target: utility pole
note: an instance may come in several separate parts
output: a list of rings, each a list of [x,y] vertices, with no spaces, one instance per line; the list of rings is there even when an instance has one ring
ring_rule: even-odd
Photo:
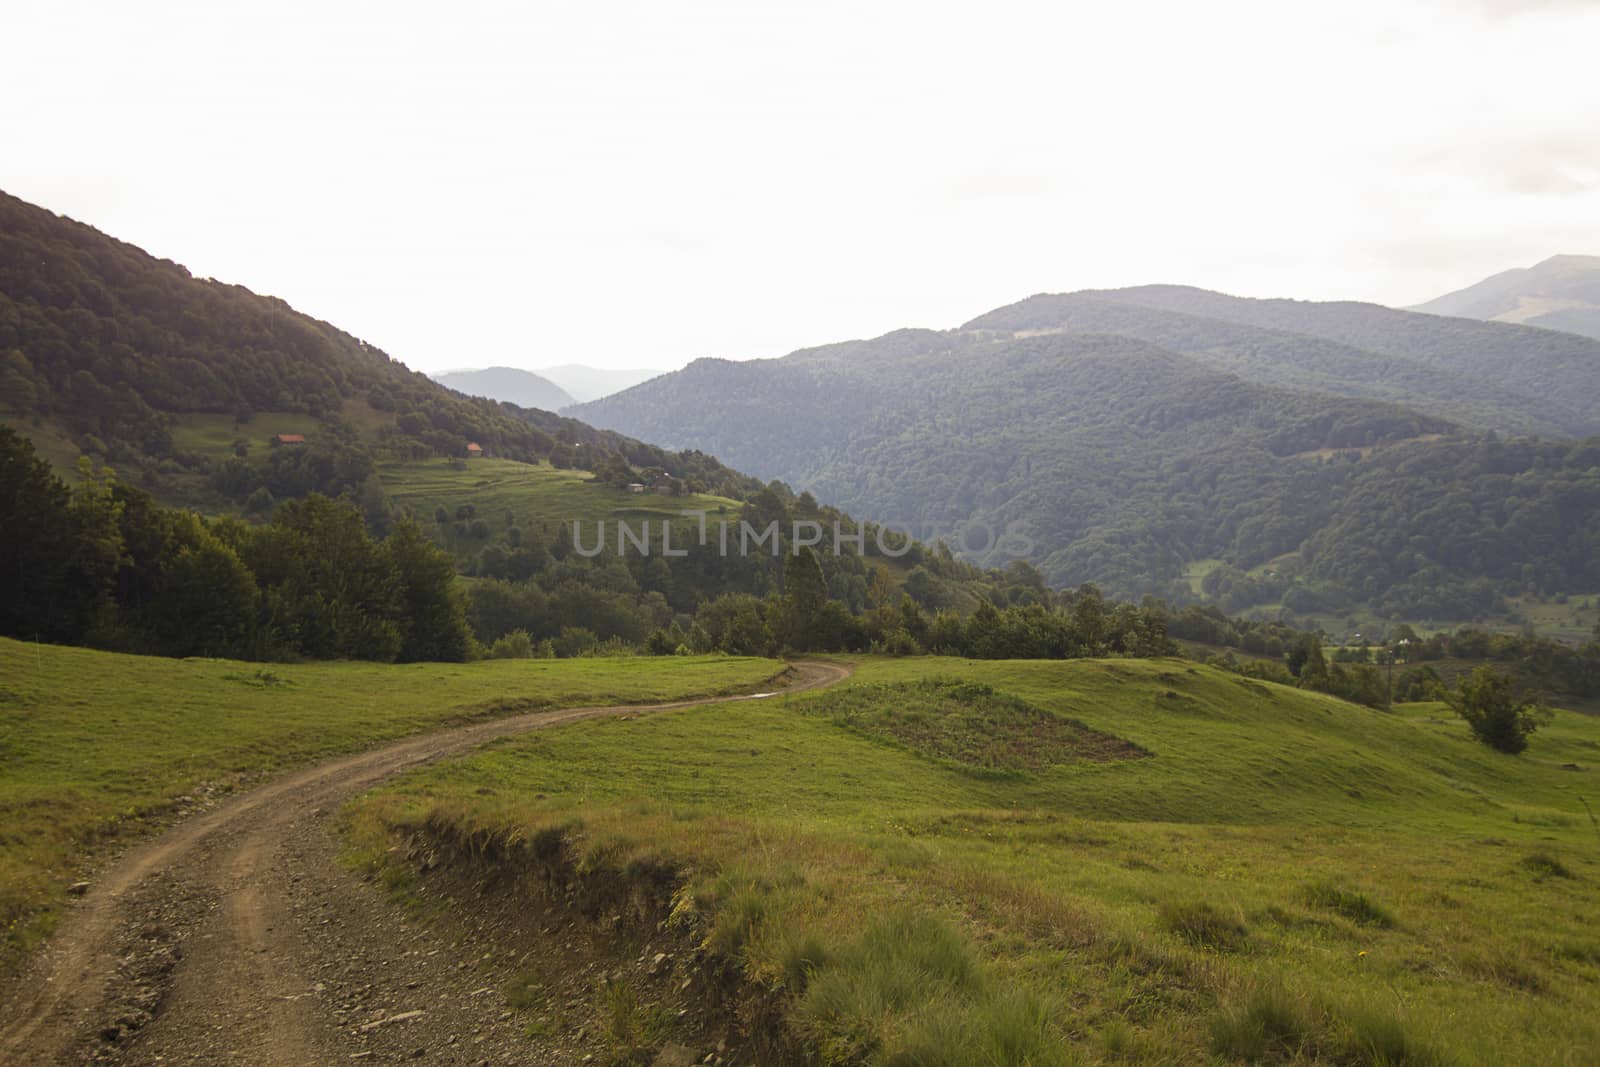
[[[1386,668],[1386,711],[1392,712],[1393,676],[1393,669],[1395,657],[1393,650],[1385,650]]]

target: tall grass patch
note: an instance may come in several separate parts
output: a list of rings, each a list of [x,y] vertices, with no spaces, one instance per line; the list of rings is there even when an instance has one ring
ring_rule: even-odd
[[[1323,880],[1306,886],[1304,897],[1310,905],[1332,911],[1358,924],[1386,929],[1393,929],[1397,924],[1392,914],[1365,894],[1344,888],[1330,881]]]

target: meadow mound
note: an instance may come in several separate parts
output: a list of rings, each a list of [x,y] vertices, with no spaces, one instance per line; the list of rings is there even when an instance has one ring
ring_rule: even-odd
[[[912,682],[859,686],[834,692],[803,706],[808,713],[828,716],[836,724],[862,736],[888,742],[929,757],[967,767],[991,771],[1034,771],[1082,760],[1102,762],[1143,757],[1150,753],[1130,742],[1053,713],[983,683],[952,677],[938,677]]]

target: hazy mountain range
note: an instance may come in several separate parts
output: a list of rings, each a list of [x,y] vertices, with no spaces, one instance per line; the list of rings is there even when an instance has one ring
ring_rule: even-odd
[[[446,371],[431,375],[433,379],[448,387],[467,394],[514,404],[522,407],[553,411],[578,403],[600,399],[648,380],[664,372],[658,369],[642,368],[615,369],[578,364],[564,364],[531,371],[518,368],[498,367]]]
[[[644,382],[664,372],[658,368],[613,368],[597,367],[581,364],[563,364],[536,369],[537,373],[558,385],[580,403],[602,398]]]
[[[1578,589],[1600,584],[1600,568],[1581,553],[1600,549],[1600,442],[1542,443],[1512,437],[1535,434],[1568,442],[1600,432],[1600,341],[1523,326],[1401,311],[1369,304],[1244,299],[1181,286],[1033,296],[949,330],[909,330],[748,362],[706,360],[570,413],[592,424],[677,447],[707,450],[748,473],[787,481],[868,517],[919,525],[995,530],[1018,524],[1029,532],[1024,549],[967,538],[967,554],[992,564],[1017,553],[1040,565],[1054,583],[1103,582],[1122,594],[1183,595],[1185,567],[1203,560],[1239,607],[1280,601],[1311,611],[1368,603],[1405,615],[1467,613],[1514,589]]]
[[[522,369],[506,367],[492,367],[487,369],[452,371],[431,375],[434,380],[447,387],[466,394],[514,404],[520,407],[552,411],[557,411],[576,402],[573,396],[549,379]]]

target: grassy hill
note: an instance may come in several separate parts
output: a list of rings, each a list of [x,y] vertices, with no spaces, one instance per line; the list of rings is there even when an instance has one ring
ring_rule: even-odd
[[[477,912],[560,915],[599,966],[627,976],[581,1003],[546,1001],[555,979],[536,956],[510,1002],[530,1014],[530,1049],[581,1026],[612,1035],[618,1059],[646,1062],[662,1041],[713,1042],[733,1016],[738,1046],[768,1062],[798,1061],[941,1064],[1127,1062],[1584,1063],[1599,1044],[1600,952],[1589,918],[1600,901],[1600,839],[1584,810],[1600,746],[1600,720],[1562,712],[1520,759],[1487,751],[1438,705],[1413,705],[1390,715],[1176,661],[1063,663],[862,660],[851,686],[796,698],[574,727],[419,771],[351,806],[351,858],[383,874],[423,914],[468,894]],[[688,962],[661,979],[634,966],[654,950]],[[729,966],[742,984],[734,995],[716,984]],[[396,841],[434,865],[419,874]],[[633,899],[619,920],[602,902]]]
[[[734,513],[743,505],[734,499],[708,494],[661,495],[653,493],[634,493],[622,487],[596,483],[588,472],[489,458],[458,465],[440,459],[380,462],[377,471],[392,501],[424,517],[442,507],[452,513],[462,504],[471,504],[478,513],[496,516],[510,513],[521,525],[555,521],[558,516],[587,523],[614,518],[677,518],[682,510]]]
[[[783,669],[778,662],[741,658],[587,659],[386,666],[352,663],[269,665],[210,659],[173,660],[0,640],[0,817],[7,827],[0,845],[0,967],[8,967],[53,924],[73,874],[172,817],[279,769],[443,725],[539,707],[642,702],[732,691],[764,681]]]

